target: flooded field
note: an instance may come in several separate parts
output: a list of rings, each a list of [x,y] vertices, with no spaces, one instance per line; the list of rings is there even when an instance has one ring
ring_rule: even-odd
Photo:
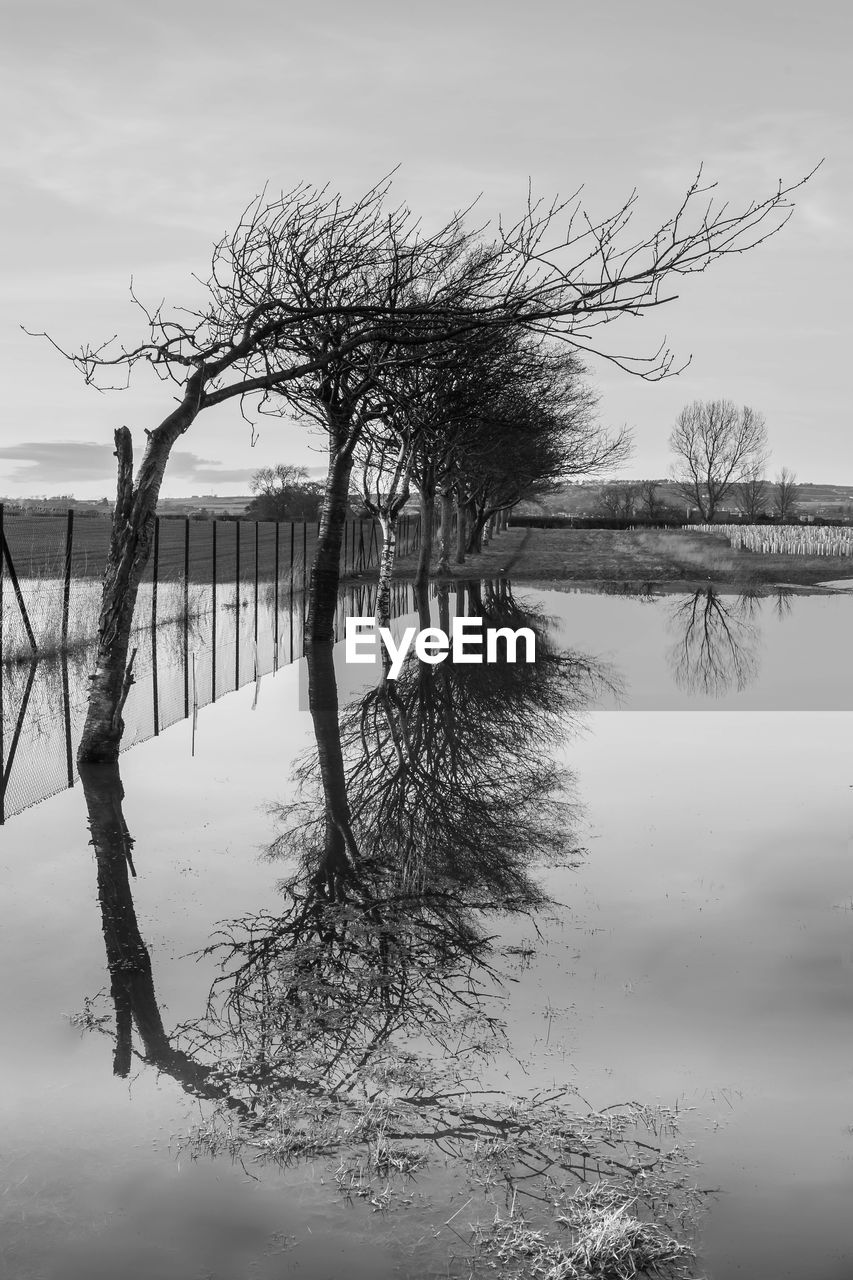
[[[397,683],[383,684],[378,668],[345,666],[341,649],[303,659],[299,604],[241,610],[142,640],[121,769],[72,767],[86,664],[4,679],[5,824],[0,833],[4,957],[0,1272],[22,1280],[395,1277],[602,1275],[594,1237],[691,1276],[838,1279],[852,1267],[853,917],[850,596],[603,596],[474,583],[429,600],[439,626],[457,612],[536,630],[537,664],[454,667],[408,661]],[[400,590],[394,627],[418,623],[412,598]],[[343,601],[341,614],[372,611],[365,594]]]

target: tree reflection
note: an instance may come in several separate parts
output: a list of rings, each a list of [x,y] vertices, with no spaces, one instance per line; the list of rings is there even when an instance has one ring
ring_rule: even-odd
[[[545,622],[520,607],[507,585],[466,587],[465,605],[492,626],[531,625],[537,634],[537,662],[431,666],[410,656],[395,682],[383,674],[375,687],[341,709],[331,645],[313,645],[306,656],[315,748],[298,766],[299,799],[275,810],[281,828],[270,853],[289,862],[276,907],[221,924],[204,953],[219,965],[204,1012],[167,1035],[157,1006],[149,956],[135,918],[130,887],[132,841],[124,822],[117,766],[94,766],[83,770],[116,1021],[115,1073],[128,1073],[132,1023],[142,1043],[141,1057],[208,1103],[203,1122],[186,1138],[194,1153],[227,1151],[285,1164],[304,1158],[334,1158],[338,1188],[385,1208],[432,1152],[457,1159],[497,1202],[524,1194],[543,1212],[572,1215],[577,1185],[608,1178],[633,1203],[641,1189],[647,1203],[681,1185],[677,1154],[667,1153],[668,1119],[634,1104],[605,1113],[579,1114],[569,1106],[570,1089],[518,1099],[479,1081],[478,1071],[512,1050],[501,1019],[503,978],[492,922],[509,912],[533,912],[547,901],[536,875],[541,862],[576,857],[570,776],[554,761],[558,745],[573,729],[608,675],[588,659],[552,650]],[[446,590],[437,600],[444,623],[451,605]],[[426,594],[418,600],[421,624],[429,624]]]
[[[321,1088],[335,1094],[364,1088],[365,1073],[387,1072],[398,1059],[394,1036],[430,1042],[456,1062],[493,1042],[500,1029],[489,1000],[498,994],[486,922],[491,914],[538,909],[546,900],[531,870],[536,863],[573,853],[567,776],[554,759],[556,745],[603,678],[592,662],[550,651],[542,623],[519,610],[509,590],[483,593],[475,587],[474,604],[491,626],[524,620],[539,630],[537,664],[502,662],[493,667],[425,664],[410,656],[396,682],[383,675],[376,687],[340,710],[331,645],[315,645],[308,650],[309,700],[317,749],[297,769],[300,798],[276,810],[282,829],[270,851],[293,866],[282,886],[285,907],[274,915],[234,921],[213,945],[225,967],[205,1017],[187,1031],[195,1048],[232,1052],[255,1083]]]
[[[80,765],[79,770],[88,812],[91,842],[96,858],[98,895],[115,1020],[114,1075],[127,1077],[133,1056],[132,1033],[134,1026],[143,1046],[140,1058],[177,1080],[189,1093],[208,1098],[222,1098],[228,1091],[212,1079],[211,1066],[199,1063],[180,1048],[176,1048],[165,1031],[155,991],[150,955],[138,925],[129,879],[136,875],[132,854],[134,843],[123,814],[124,792],[117,763]]]
[[[714,697],[723,697],[733,689],[742,692],[758,676],[760,633],[755,621],[760,609],[760,598],[750,593],[724,597],[712,586],[699,590],[675,604],[671,614],[671,628],[680,634],[666,656],[676,685],[687,694],[701,693]],[[785,607],[780,598],[780,617]]]

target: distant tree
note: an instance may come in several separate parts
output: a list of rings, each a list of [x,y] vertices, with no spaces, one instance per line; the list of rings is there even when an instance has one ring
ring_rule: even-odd
[[[654,480],[643,480],[636,485],[637,506],[640,512],[651,520],[659,519],[663,515],[664,505],[659,492],[659,483]]]
[[[763,479],[759,469],[754,469],[734,486],[735,501],[740,512],[753,523],[764,513],[768,501],[769,489],[767,482]]]
[[[246,513],[251,520],[316,520],[323,502],[323,486],[315,482],[309,482],[306,468],[281,463],[271,467],[263,467],[255,473],[250,483],[251,490],[255,496],[247,506]]]
[[[598,503],[601,513],[612,518],[630,519],[634,516],[638,503],[639,495],[637,486],[627,482],[604,485],[599,494]]]
[[[731,400],[694,401],[680,412],[670,437],[670,447],[675,455],[673,481],[679,493],[697,507],[703,520],[712,521],[723,498],[739,483],[763,468],[767,451],[767,436],[764,417],[747,405],[739,410]]]
[[[798,500],[800,492],[800,486],[796,481],[795,473],[784,466],[774,482],[772,494],[774,515],[783,523],[791,520],[796,514]]]

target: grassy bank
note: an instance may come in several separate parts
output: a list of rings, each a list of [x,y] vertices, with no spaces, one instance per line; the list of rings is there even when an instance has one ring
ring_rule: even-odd
[[[754,589],[780,584],[809,586],[825,581],[844,578],[853,580],[853,559],[814,556],[768,555],[732,550],[725,538],[686,530],[532,529],[507,529],[479,555],[470,557],[455,572],[455,577],[511,576],[514,581],[544,584],[562,582],[640,589],[652,585],[689,589],[708,584]],[[399,573],[409,577],[414,563],[411,558],[400,562]]]

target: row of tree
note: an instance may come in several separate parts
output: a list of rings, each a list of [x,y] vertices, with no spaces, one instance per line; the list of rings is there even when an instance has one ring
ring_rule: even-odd
[[[769,519],[785,524],[797,515],[800,487],[793,472],[783,466],[774,481],[767,480],[758,475],[751,475],[727,488],[723,495],[739,514],[751,522]],[[660,482],[655,480],[613,482],[603,486],[598,495],[597,504],[601,515],[616,519],[641,519],[651,521],[673,518],[683,518],[684,510],[667,502]],[[698,506],[704,518],[710,518],[707,492],[700,489]],[[685,493],[683,486],[677,485],[678,494],[692,504],[697,502],[694,490]],[[715,515],[721,512],[719,494],[713,510]]]
[[[431,542],[434,509],[456,501],[475,530],[519,490],[544,474],[594,470],[624,445],[595,426],[581,378],[583,356],[592,351],[639,377],[660,378],[678,371],[669,348],[631,354],[605,341],[612,320],[639,316],[671,299],[677,277],[703,270],[715,260],[753,248],[782,227],[792,212],[791,187],[782,187],[739,210],[713,200],[699,174],[672,215],[648,233],[633,231],[635,193],[611,215],[593,221],[576,198],[543,203],[531,199],[518,221],[471,229],[459,213],[432,232],[405,206],[389,207],[390,181],[352,201],[303,184],[273,200],[261,196],[249,206],[235,228],[215,246],[200,304],[193,308],[142,307],[147,333],[128,346],[115,340],[65,353],[90,385],[123,387],[142,366],[166,381],[174,398],[165,417],[148,432],[136,475],[130,429],[116,429],[117,491],[87,719],[79,751],[80,761],[117,759],[123,727],[122,710],[133,675],[128,643],[139,585],[151,550],[158,495],[172,449],[203,412],[235,400],[246,413],[314,419],[326,434],[328,462],[317,551],[311,573],[307,631],[309,644],[332,639],[344,522],[354,470],[387,531],[386,546],[393,555],[395,522],[412,481],[423,498],[425,549]]]

